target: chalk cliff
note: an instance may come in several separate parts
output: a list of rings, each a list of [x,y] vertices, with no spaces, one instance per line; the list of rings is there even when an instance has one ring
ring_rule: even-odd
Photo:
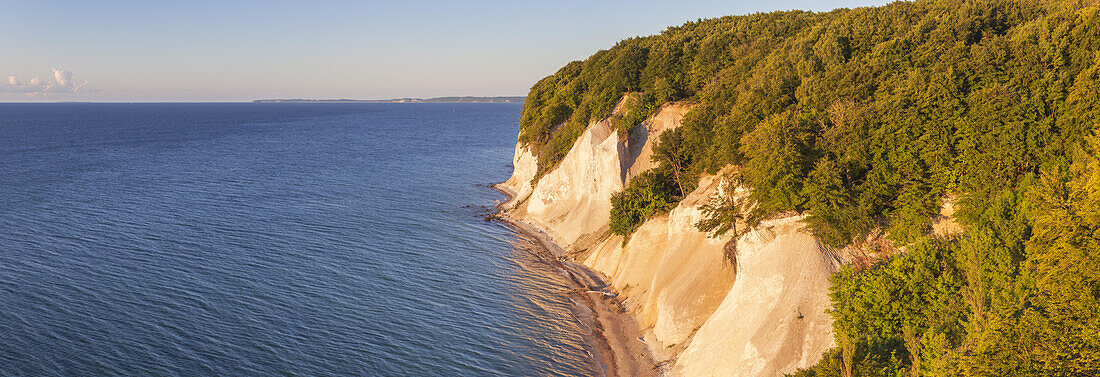
[[[556,168],[535,181],[536,161],[528,149],[516,145],[513,177],[499,186],[515,195],[504,207],[504,216],[541,228],[575,260],[604,275],[646,334],[645,340],[653,354],[664,361],[667,374],[690,376],[772,376],[815,364],[823,352],[834,345],[828,301],[829,277],[840,267],[841,259],[836,252],[818,242],[802,225],[799,217],[772,219],[738,236],[736,261],[729,261],[723,252],[732,235],[713,239],[693,226],[704,216],[699,208],[724,187],[721,176],[702,175],[699,186],[667,214],[648,219],[625,243],[623,237],[611,234],[608,227],[611,195],[624,187],[629,178],[653,167],[650,157],[653,145],[662,132],[678,127],[689,106],[675,103],[663,106],[655,115],[631,131],[629,140],[622,140],[606,120],[591,124]]]

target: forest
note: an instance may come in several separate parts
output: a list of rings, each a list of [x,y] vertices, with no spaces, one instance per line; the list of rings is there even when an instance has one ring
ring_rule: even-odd
[[[679,128],[662,134],[653,154],[659,167],[634,179],[612,199],[612,232],[629,235],[644,219],[667,210],[697,185],[699,175],[735,166],[736,182],[752,190],[744,202],[709,209],[708,229],[725,230],[724,222],[744,219],[750,224],[791,213],[806,214],[805,226],[823,242],[836,248],[861,244],[871,232],[882,231],[899,252],[868,267],[850,267],[834,276],[832,313],[837,344],[816,366],[794,373],[798,376],[1100,376],[1100,136],[1100,9],[1094,1],[941,1],[931,0],[825,12],[775,12],[693,21],[652,36],[627,39],[582,61],[572,62],[533,86],[521,113],[519,141],[537,154],[538,177],[553,169],[590,123],[608,117],[614,105],[627,95],[626,112],[612,120],[617,131],[624,135],[666,102],[683,101],[695,104]],[[941,238],[929,232],[945,198],[953,198],[962,235]]]

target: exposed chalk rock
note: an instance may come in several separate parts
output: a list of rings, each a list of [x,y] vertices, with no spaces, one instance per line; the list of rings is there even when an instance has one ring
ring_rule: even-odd
[[[830,276],[840,268],[841,260],[807,231],[798,216],[768,221],[738,239],[737,278],[722,303],[695,335],[691,343],[678,358],[673,374],[691,376],[776,376],[815,364],[824,352],[835,345],[831,318],[826,311],[830,306],[829,298]]]
[[[537,171],[537,159],[531,152],[529,148],[523,146],[517,143],[515,149],[513,161],[513,172],[511,177],[506,181],[498,185],[498,187],[509,191],[512,196],[511,200],[505,204],[505,208],[512,206],[528,197],[533,190],[532,181]]]
[[[512,178],[500,185],[516,194],[514,200],[506,205],[508,216],[539,226],[567,251],[579,253],[578,261],[607,277],[607,281],[623,295],[625,305],[649,333],[646,338],[653,353],[674,361],[670,370],[673,375],[698,376],[772,376],[817,363],[824,351],[835,345],[828,310],[829,277],[842,265],[836,252],[824,246],[802,227],[801,216],[769,220],[738,238],[736,266],[725,259],[724,247],[733,235],[712,238],[694,227],[703,215],[699,207],[722,189],[722,179],[717,176],[701,176],[699,187],[667,214],[654,217],[644,222],[628,240],[607,232],[611,195],[623,189],[628,179],[653,167],[652,148],[661,133],[677,127],[690,107],[679,103],[663,106],[657,114],[631,131],[629,140],[621,140],[607,120],[591,124],[556,167],[531,185],[537,166],[531,151],[517,145]]]

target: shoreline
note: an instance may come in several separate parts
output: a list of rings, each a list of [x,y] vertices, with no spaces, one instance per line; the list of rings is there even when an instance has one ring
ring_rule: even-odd
[[[593,319],[590,325],[596,342],[595,347],[599,355],[595,360],[602,368],[605,376],[663,376],[662,364],[656,361],[648,344],[644,342],[644,333],[630,313],[625,308],[619,299],[619,295],[598,273],[566,256],[565,249],[555,243],[545,231],[535,225],[508,215],[503,206],[515,199],[516,194],[512,190],[497,183],[489,186],[509,198],[497,204],[492,212],[493,218],[514,228],[518,231],[537,240],[544,250],[551,254],[546,261],[565,272],[576,286],[576,290],[572,293],[578,297],[577,301],[592,311]]]

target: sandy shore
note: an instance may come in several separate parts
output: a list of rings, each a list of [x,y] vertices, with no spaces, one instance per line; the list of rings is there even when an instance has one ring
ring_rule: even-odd
[[[553,242],[546,232],[534,225],[513,217],[498,206],[495,218],[538,240],[548,254],[543,259],[567,272],[576,286],[575,293],[578,301],[589,308],[593,313],[591,326],[596,343],[597,358],[607,376],[659,376],[663,374],[647,345],[643,340],[643,333],[632,316],[625,311],[618,294],[603,279],[599,274],[583,265],[565,257],[565,249]],[[506,186],[494,185],[492,187],[510,197],[508,201],[515,196]]]

